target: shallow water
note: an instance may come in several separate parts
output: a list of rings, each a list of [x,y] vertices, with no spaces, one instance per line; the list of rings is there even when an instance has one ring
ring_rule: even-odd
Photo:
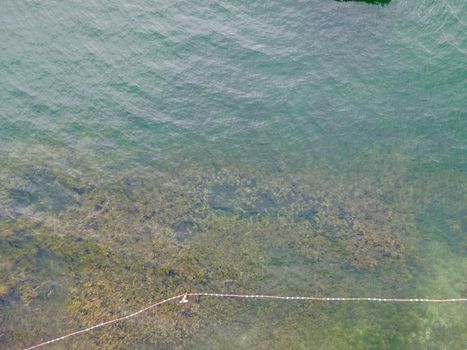
[[[241,1],[105,1],[97,2],[4,0],[0,20],[0,349],[19,348],[106,320],[186,290],[259,294],[447,298],[467,296],[467,223],[465,218],[466,146],[465,68],[467,7],[463,1],[392,1],[384,7],[361,2]],[[458,349],[466,345],[466,305],[285,303],[204,299],[181,305],[167,305],[127,322],[103,328],[49,347],[53,349],[221,349],[349,349]]]

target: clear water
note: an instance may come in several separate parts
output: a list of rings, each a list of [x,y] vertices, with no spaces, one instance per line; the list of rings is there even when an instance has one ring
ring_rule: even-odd
[[[104,1],[2,0],[0,18],[0,349],[17,349],[129,312],[184,290],[299,295],[410,297],[458,297],[467,295],[466,146],[466,2],[458,0],[428,1],[393,0],[387,7],[358,2],[312,1]],[[167,305],[137,318],[52,345],[49,349],[349,349],[463,349],[467,340],[466,305],[286,303],[203,299],[181,305]]]

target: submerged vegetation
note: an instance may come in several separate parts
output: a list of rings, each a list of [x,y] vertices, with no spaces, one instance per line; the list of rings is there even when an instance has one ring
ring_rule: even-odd
[[[128,313],[154,301],[186,291],[212,291],[309,295],[314,294],[382,293],[381,284],[392,294],[405,291],[411,282],[413,273],[420,268],[410,249],[410,227],[414,217],[375,196],[367,189],[343,185],[335,178],[306,175],[287,176],[279,180],[237,169],[216,170],[203,167],[193,167],[175,177],[154,179],[124,178],[115,183],[87,183],[74,176],[66,176],[45,168],[25,168],[21,177],[12,180],[2,193],[4,213],[0,223],[0,306],[2,310],[1,335],[3,344],[28,345],[32,339],[41,339]],[[267,303],[263,305],[207,300],[200,305],[195,300],[184,306],[166,305],[156,312],[144,314],[140,318],[86,335],[76,343],[70,341],[69,347],[124,349],[136,344],[138,348],[182,348],[188,345],[204,347],[196,335],[225,322],[229,324],[238,316],[248,315],[249,320],[261,318],[272,327],[279,321],[267,317],[268,312],[281,312],[281,328],[284,332],[310,312],[318,322],[308,325],[311,333],[318,337],[319,322],[327,322],[330,305],[301,305],[298,314],[296,307]],[[376,288],[361,277],[369,275],[382,283]],[[252,346],[255,337],[250,334],[244,340],[244,347]],[[274,338],[276,348],[287,345]],[[262,346],[275,347],[264,338]],[[37,188],[48,188],[47,194]]]

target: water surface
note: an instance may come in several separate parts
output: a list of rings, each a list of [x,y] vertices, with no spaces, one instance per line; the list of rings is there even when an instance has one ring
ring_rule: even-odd
[[[452,298],[467,295],[466,156],[465,58],[467,5],[462,1],[393,1],[385,7],[358,2],[316,1],[132,1],[81,2],[44,0],[24,1],[3,0],[0,21],[0,348],[19,348],[115,317],[185,290],[292,295]],[[204,299],[182,305],[168,305],[127,322],[93,331],[48,348],[108,349],[310,349],[454,349],[466,346],[466,305],[305,303],[285,303]]]

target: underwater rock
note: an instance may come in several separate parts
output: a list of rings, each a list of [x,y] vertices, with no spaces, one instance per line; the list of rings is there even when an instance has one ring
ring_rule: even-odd
[[[82,195],[86,193],[86,188],[82,187],[73,187],[72,190],[74,192],[78,194],[78,195]]]
[[[194,227],[194,223],[193,222],[189,220],[185,220],[185,221],[178,222],[170,226],[172,227],[172,228],[175,232],[175,236],[178,241],[182,242],[189,238]]]
[[[230,213],[228,212],[234,212],[235,203],[234,202],[236,196],[236,192],[237,188],[230,184],[224,183],[226,184],[215,184],[212,188],[212,193],[208,201],[211,208],[218,211]]]
[[[310,206],[311,207],[307,209],[298,213],[297,218],[298,220],[303,219],[308,221],[312,223],[315,223],[316,216],[319,212],[319,206],[318,204]]]
[[[71,179],[55,175],[53,171],[45,168],[28,167],[19,177],[11,179],[11,186],[7,189],[11,207],[16,207],[22,209],[29,207],[36,211],[45,211],[49,210],[57,212],[61,212],[67,209],[71,206],[78,204],[74,197],[75,194],[83,194],[83,187],[71,184]]]

